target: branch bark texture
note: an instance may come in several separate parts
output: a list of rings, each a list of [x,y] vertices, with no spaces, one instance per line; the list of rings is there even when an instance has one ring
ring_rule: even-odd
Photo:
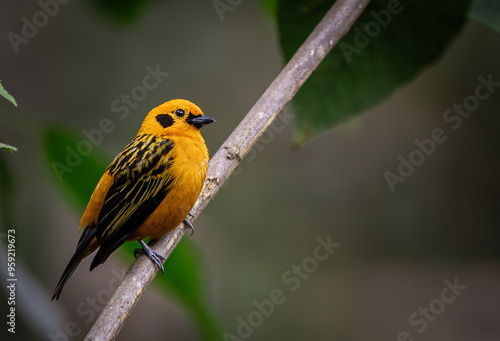
[[[348,31],[366,6],[370,0],[337,0],[292,58],[212,158],[210,162],[206,180],[199,198],[192,210],[192,221],[196,218],[210,201],[263,133],[272,123],[278,114],[291,99],[332,48]],[[157,273],[157,267],[146,257],[139,257],[131,266],[122,282],[110,299],[84,340],[114,340],[126,320],[142,295]],[[159,239],[152,247],[155,251],[168,258],[183,236],[187,228],[182,224],[177,229]]]

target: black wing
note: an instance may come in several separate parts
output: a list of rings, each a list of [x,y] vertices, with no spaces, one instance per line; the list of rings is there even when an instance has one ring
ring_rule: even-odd
[[[108,191],[102,208],[98,216],[97,238],[101,246],[91,264],[90,270],[103,263],[109,255],[127,240],[128,236],[138,228],[160,204],[168,193],[175,178],[168,170],[173,160],[171,151],[174,146],[172,141],[165,139],[159,139],[152,136],[140,135],[135,138],[115,159],[107,169],[114,178],[114,182]]]

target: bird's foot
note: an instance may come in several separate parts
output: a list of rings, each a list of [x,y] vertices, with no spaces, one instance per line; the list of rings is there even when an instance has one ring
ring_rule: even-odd
[[[163,264],[166,260],[166,258],[151,249],[143,240],[139,240],[140,245],[141,243],[142,248],[138,248],[134,250],[134,255],[136,259],[140,254],[144,254],[158,267],[162,274],[164,273],[164,269]]]

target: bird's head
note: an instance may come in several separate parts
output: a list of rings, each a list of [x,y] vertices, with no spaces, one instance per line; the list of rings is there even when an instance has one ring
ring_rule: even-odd
[[[158,136],[179,135],[186,135],[199,134],[200,127],[216,121],[208,116],[204,115],[200,108],[192,102],[181,99],[175,99],[164,103],[157,107],[151,110],[145,119],[138,133],[151,134]]]

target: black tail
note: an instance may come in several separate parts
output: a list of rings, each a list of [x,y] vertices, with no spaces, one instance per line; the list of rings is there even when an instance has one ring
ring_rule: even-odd
[[[79,264],[81,260],[85,257],[84,253],[85,253],[87,247],[96,235],[97,231],[97,227],[90,228],[85,228],[78,242],[76,250],[65,269],[53,293],[52,300],[57,300],[58,299],[65,284],[71,276]]]

